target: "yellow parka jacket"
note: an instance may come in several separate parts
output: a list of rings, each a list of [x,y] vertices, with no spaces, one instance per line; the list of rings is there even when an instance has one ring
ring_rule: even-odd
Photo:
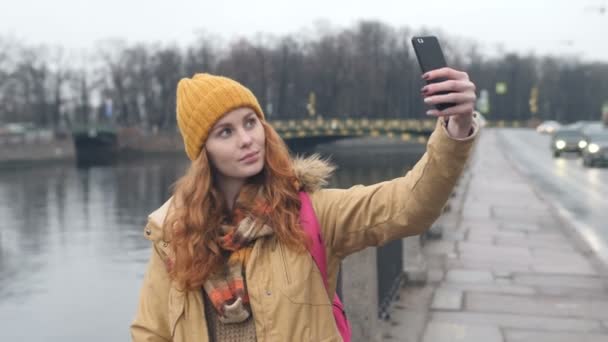
[[[451,139],[441,118],[428,142],[426,153],[405,176],[370,186],[355,186],[349,189],[321,189],[332,167],[317,159],[301,160],[294,164],[299,178],[309,193],[320,224],[326,251],[330,289],[335,292],[337,275],[341,259],[368,246],[378,246],[393,240],[422,233],[437,219],[463,169],[478,131],[477,124],[472,136],[463,140]],[[320,274],[310,254],[293,252],[273,237],[256,240],[247,268],[246,281],[255,324],[257,341],[263,342],[306,341],[327,342],[342,341],[333,317],[331,302]],[[208,341],[208,337],[202,291],[180,291],[169,278],[163,260],[168,254],[169,246],[163,237],[162,223],[169,207],[169,201],[149,215],[144,236],[152,242],[152,252],[144,279],[136,316],[131,326],[132,340],[138,342],[148,341],[201,342]]]

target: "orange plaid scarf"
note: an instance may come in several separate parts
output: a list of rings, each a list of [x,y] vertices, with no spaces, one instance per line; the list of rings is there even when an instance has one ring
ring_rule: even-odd
[[[225,224],[220,227],[221,233],[217,241],[220,248],[229,254],[226,262],[219,270],[208,277],[203,286],[213,306],[217,310],[219,319],[223,323],[235,323],[242,322],[251,316],[251,310],[249,304],[249,299],[245,282],[246,265],[253,248],[253,243],[256,239],[274,234],[272,228],[266,225],[268,218],[268,207],[258,191],[253,191],[249,185],[240,193],[233,210],[231,224]],[[254,192],[257,196],[250,196]]]

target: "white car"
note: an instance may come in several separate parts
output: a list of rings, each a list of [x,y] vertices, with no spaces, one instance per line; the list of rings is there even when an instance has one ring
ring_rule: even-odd
[[[556,132],[560,127],[561,129],[561,124],[556,121],[550,120],[546,121],[545,121],[538,126],[537,126],[536,130],[538,133],[545,134],[552,134]]]

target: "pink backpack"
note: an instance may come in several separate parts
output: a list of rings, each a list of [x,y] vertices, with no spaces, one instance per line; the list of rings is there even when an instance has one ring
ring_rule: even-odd
[[[300,219],[302,227],[311,238],[313,243],[309,251],[318,268],[323,278],[326,290],[328,290],[327,270],[325,250],[320,232],[320,227],[309,196],[304,192],[300,192],[299,195],[301,202]],[[351,328],[346,316],[343,305],[337,293],[333,297],[333,312],[337,327],[341,335],[344,342],[351,342]]]

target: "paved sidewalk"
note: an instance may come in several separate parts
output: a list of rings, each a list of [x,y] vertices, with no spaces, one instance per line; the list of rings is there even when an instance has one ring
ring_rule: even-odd
[[[459,224],[445,226],[441,240],[428,240],[423,248],[429,267],[429,282],[423,286],[408,285],[402,289],[384,336],[383,341],[434,342],[450,341],[517,342],[608,342],[608,279],[605,269],[571,229],[539,195],[525,177],[518,173],[507,158],[493,129],[485,129],[481,137],[467,172],[470,181],[460,200],[464,201]]]

